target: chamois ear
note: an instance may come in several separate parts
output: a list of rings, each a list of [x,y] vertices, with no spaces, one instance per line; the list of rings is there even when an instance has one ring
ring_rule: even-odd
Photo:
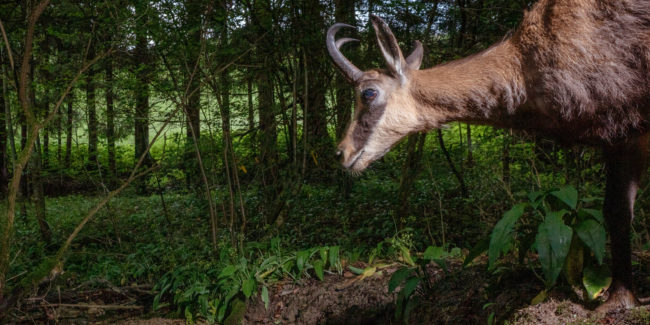
[[[423,56],[423,47],[420,41],[415,41],[415,47],[412,53],[406,58],[406,62],[408,65],[409,69],[413,70],[417,70],[419,69],[422,62]]]
[[[397,77],[404,83],[406,79],[408,66],[402,54],[402,52],[394,35],[387,24],[380,18],[374,15],[370,15],[371,21],[375,30],[379,46],[384,57],[388,68],[391,73]]]

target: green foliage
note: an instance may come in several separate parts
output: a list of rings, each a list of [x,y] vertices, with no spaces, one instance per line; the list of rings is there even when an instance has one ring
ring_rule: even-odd
[[[534,246],[538,254],[544,275],[547,287],[554,285],[556,280],[562,269],[569,251],[573,232],[571,228],[565,224],[562,218],[566,211],[563,210],[559,211],[554,211],[547,214],[544,220],[539,226]]]
[[[394,272],[389,280],[388,287],[389,293],[395,292],[400,287],[396,301],[396,309],[395,318],[403,321],[408,322],[412,310],[418,303],[419,299],[417,293],[417,289],[426,290],[430,291],[432,288],[432,283],[429,272],[427,272],[427,265],[433,262],[447,272],[445,258],[460,257],[460,251],[457,247],[448,252],[444,247],[436,246],[428,246],[424,253],[418,255],[413,259],[405,260],[407,266],[400,268]],[[399,253],[404,253],[402,248]],[[413,264],[408,263],[413,261]]]
[[[561,188],[540,192],[532,192],[527,195],[529,202],[519,203],[505,213],[493,229],[487,249],[482,241],[470,253],[465,261],[466,265],[483,251],[487,250],[489,257],[489,269],[494,270],[497,259],[513,250],[524,256],[529,251],[536,251],[541,267],[547,289],[553,286],[562,272],[569,283],[578,284],[582,281],[590,296],[592,296],[594,283],[603,284],[603,273],[593,272],[603,261],[606,237],[600,210],[581,206],[593,203],[594,199],[579,199],[577,190],[569,185]],[[523,240],[534,234],[533,243]],[[519,222],[522,218],[526,222]]]
[[[303,276],[309,276],[312,270],[322,281],[325,267],[336,270],[341,264],[338,254],[339,250],[338,246],[316,248],[291,252],[281,248],[280,239],[276,237],[265,243],[249,242],[243,256],[228,256],[228,246],[222,248],[222,255],[218,263],[200,264],[193,263],[167,272],[156,285],[158,292],[154,300],[154,310],[168,305],[162,302],[171,298],[172,304],[176,309],[176,314],[184,317],[189,322],[194,319],[204,318],[210,322],[221,322],[242,312],[237,306],[242,299],[247,300],[259,293],[267,309],[269,302],[268,284],[275,280],[287,277],[297,279]],[[330,258],[328,265],[323,261],[328,254]]]
[[[489,249],[489,262],[488,267],[492,269],[497,258],[503,254],[504,256],[512,248],[513,234],[514,227],[516,222],[523,214],[526,204],[517,204],[510,210],[504,213],[503,217],[495,226],[490,238]]]

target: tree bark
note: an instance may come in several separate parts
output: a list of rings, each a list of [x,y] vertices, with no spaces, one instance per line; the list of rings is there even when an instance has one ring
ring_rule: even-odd
[[[39,139],[37,138],[28,167],[31,180],[33,194],[32,198],[35,206],[35,213],[42,239],[45,243],[49,244],[51,241],[51,231],[49,225],[46,220],[46,209],[41,169],[42,171],[40,147]]]
[[[8,146],[7,125],[6,114],[7,110],[5,97],[6,91],[4,91],[6,88],[5,84],[4,77],[0,77],[1,88],[0,91],[0,197],[5,197],[7,190],[7,185],[9,180],[9,176],[7,160],[8,156]],[[3,59],[0,55],[0,62]]]
[[[354,103],[354,92],[342,75],[337,71],[335,74],[335,89],[336,96],[335,100],[336,124],[335,129],[337,141],[342,138],[346,128],[349,123],[352,116],[352,111]],[[334,0],[335,10],[335,20],[341,22],[345,22],[354,26],[356,25],[356,20],[355,9],[356,1]],[[348,198],[351,192],[354,181],[351,175],[338,167],[337,174],[338,186],[341,194],[344,198]],[[359,52],[357,50],[348,52],[351,54],[345,55],[354,63],[359,56]]]
[[[306,123],[308,127],[306,131],[308,144],[307,149],[314,167],[329,169],[334,156],[334,149],[332,140],[327,129],[327,108],[325,104],[325,97],[327,89],[326,71],[331,68],[331,64],[322,42],[323,38],[324,22],[322,14],[324,7],[320,0],[309,0],[304,2],[301,15],[301,35],[300,40],[303,44],[305,67],[310,70],[303,72],[309,75],[308,83],[303,91],[307,94],[306,108]]]
[[[413,184],[418,173],[424,145],[426,137],[426,132],[409,135],[406,146],[407,156],[402,168],[402,172],[398,192],[398,201],[395,212],[400,228],[403,228],[410,213],[409,198],[412,192]]]
[[[115,143],[115,115],[113,99],[114,99],[113,88],[113,58],[109,56],[106,58],[105,65],[105,76],[106,88],[105,92],[106,106],[106,131],[107,147],[108,161],[109,175],[114,179],[117,177]]]
[[[200,140],[200,97],[201,91],[200,84],[201,80],[200,69],[198,65],[200,61],[201,41],[201,34],[202,0],[190,0],[186,2],[187,9],[186,26],[190,33],[188,38],[186,54],[187,60],[185,66],[190,70],[185,72],[187,93],[186,118],[187,125],[186,130],[186,157],[185,172],[188,186],[193,187],[200,182],[196,154],[194,147],[193,142]]]
[[[437,135],[440,147],[452,172],[456,177],[459,183],[463,197],[468,197],[468,193],[462,174],[458,170],[454,164],[448,151],[445,146],[442,132],[439,128],[437,131]]]
[[[264,215],[266,223],[274,223],[279,212],[275,207],[277,203],[276,200],[282,187],[279,181],[278,168],[277,135],[277,127],[275,119],[276,113],[276,107],[274,97],[272,73],[275,66],[274,49],[275,45],[272,40],[272,35],[273,25],[272,14],[270,10],[270,4],[268,0],[255,0],[253,4],[252,21],[256,29],[257,36],[261,38],[258,44],[257,58],[260,68],[256,71],[256,81],[258,92],[258,103],[259,125],[258,139],[262,197],[261,209]]]
[[[252,97],[253,93],[253,78],[248,78],[247,81],[247,87],[248,119],[248,127],[249,131],[254,129],[255,127],[254,110],[254,106]]]
[[[466,131],[467,143],[467,154],[466,165],[469,167],[473,166],[474,163],[473,156],[472,140],[471,125],[467,123],[466,127],[467,127]]]
[[[510,148],[511,136],[509,132],[505,132],[503,136],[502,155],[502,179],[505,185],[508,186],[510,185]]]
[[[71,93],[67,98],[66,121],[66,145],[64,161],[64,167],[67,169],[71,167],[71,153],[72,149],[73,127],[73,123],[74,117],[73,106],[74,98]]]
[[[26,135],[25,147],[18,156],[15,163],[11,181],[9,186],[7,202],[7,208],[0,212],[0,306],[5,303],[4,295],[9,267],[12,242],[14,232],[15,210],[19,186],[23,170],[28,161],[36,139],[38,136],[38,129],[39,125],[35,123],[33,111],[30,110],[28,95],[30,86],[29,83],[30,60],[32,53],[35,27],[38,19],[49,3],[49,0],[43,0],[30,9],[27,21],[27,26],[23,44],[23,56],[21,59],[20,71],[17,84],[18,90],[18,97],[21,104],[22,111],[26,114],[30,114],[27,118],[31,126],[30,133]]]
[[[98,159],[98,126],[96,106],[95,76],[96,72],[96,68],[90,67],[86,76],[86,101],[88,133],[88,158],[87,165],[88,169],[93,170],[97,169],[99,165]],[[95,57],[95,42],[91,41],[88,51],[88,59],[91,60]]]
[[[146,157],[143,164],[143,167],[150,165],[151,160],[149,155],[146,151],[149,141],[149,85],[151,69],[149,65],[149,54],[147,42],[147,3],[137,2],[135,15],[139,18],[136,21],[136,45],[134,50],[135,68],[136,74],[134,127],[135,155],[136,159],[146,153]],[[146,192],[146,181],[142,178],[137,180],[136,185],[138,189],[141,193]]]

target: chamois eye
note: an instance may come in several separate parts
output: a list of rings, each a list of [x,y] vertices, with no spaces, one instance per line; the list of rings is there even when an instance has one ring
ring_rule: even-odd
[[[369,88],[362,91],[362,94],[361,94],[364,101],[369,102],[367,101],[371,101],[377,97],[378,93],[376,90],[372,89]]]

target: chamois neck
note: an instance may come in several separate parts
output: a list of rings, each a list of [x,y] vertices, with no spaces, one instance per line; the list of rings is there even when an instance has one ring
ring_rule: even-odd
[[[508,39],[472,56],[430,68],[425,70],[417,71],[413,74],[411,92],[429,128],[438,128],[441,124],[457,121],[498,126],[503,126],[507,116],[513,114],[517,107],[526,100],[526,93],[522,73],[519,53]]]

